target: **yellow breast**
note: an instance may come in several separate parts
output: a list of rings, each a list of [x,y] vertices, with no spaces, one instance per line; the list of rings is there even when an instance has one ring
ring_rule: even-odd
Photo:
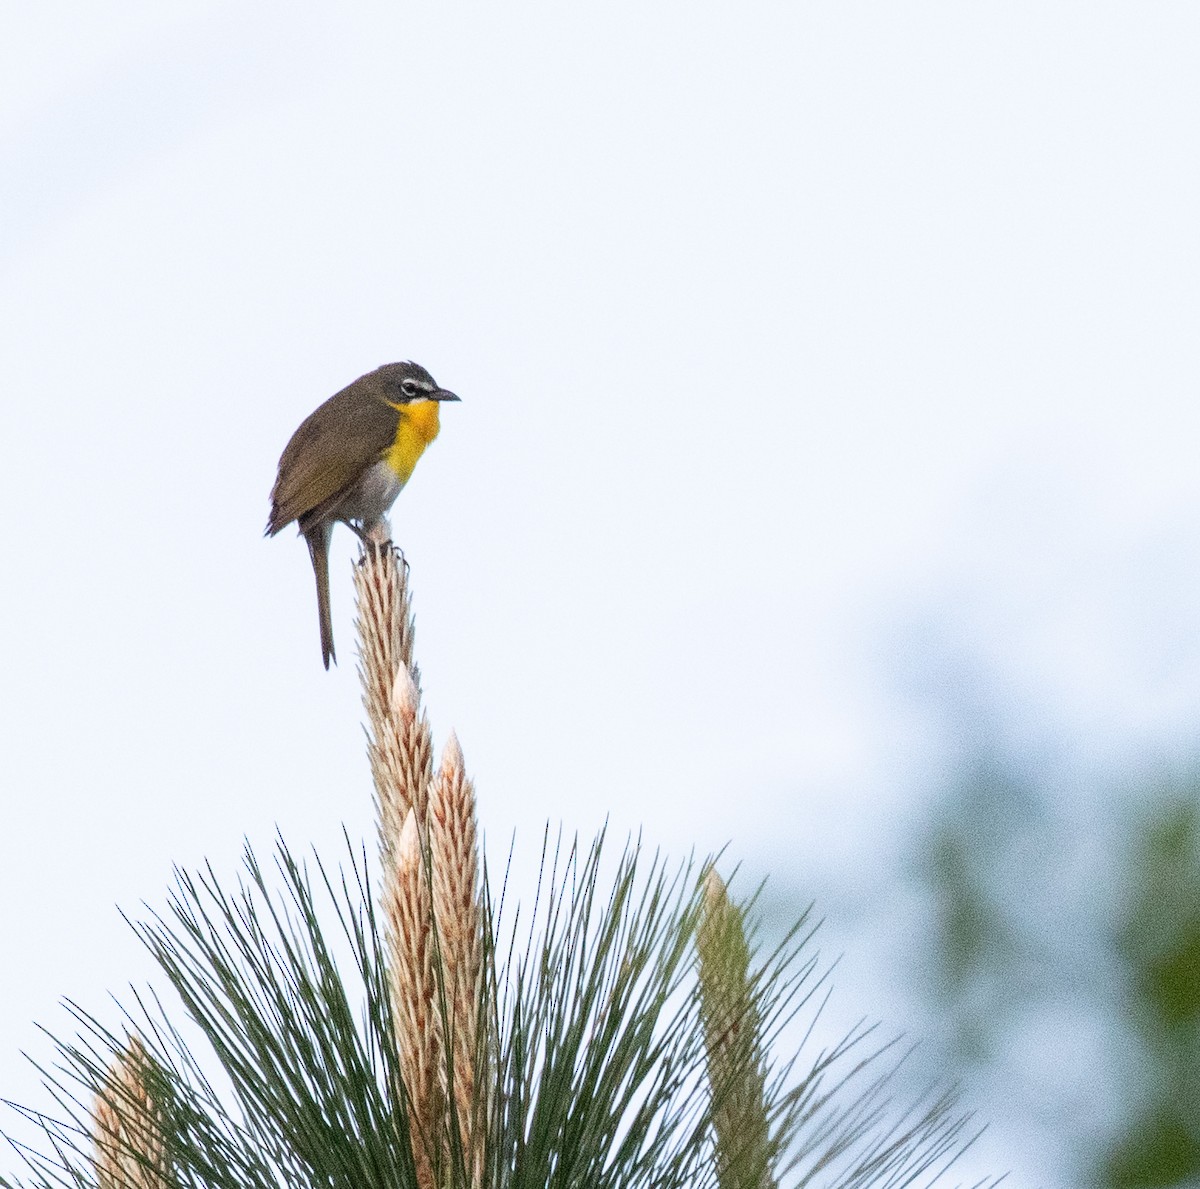
[[[394,406],[399,414],[395,439],[384,455],[384,462],[394,471],[402,486],[407,482],[427,445],[437,437],[439,430],[439,402],[431,400],[420,400]]]

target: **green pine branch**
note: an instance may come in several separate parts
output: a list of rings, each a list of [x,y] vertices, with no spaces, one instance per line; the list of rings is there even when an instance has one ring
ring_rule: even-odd
[[[710,864],[674,864],[631,843],[611,862],[604,842],[544,845],[537,899],[527,920],[496,906],[476,851],[473,791],[454,740],[435,771],[427,718],[420,712],[405,575],[393,550],[372,549],[356,574],[372,767],[380,816],[380,881],[371,882],[366,851],[350,843],[341,867],[299,857],[279,838],[267,866],[247,844],[240,879],[227,888],[211,869],[178,872],[164,908],[131,923],[163,974],[164,991],[133,994],[115,1031],[73,1004],[74,1037],[56,1042],[56,1061],[42,1072],[54,1105],[44,1111],[16,1108],[41,1131],[38,1144],[10,1141],[25,1165],[22,1177],[0,1178],[0,1189],[644,1189],[762,1189],[808,1185],[856,1187],[932,1184],[971,1137],[950,1093],[896,1108],[897,1049],[861,1026],[833,1048],[808,1056],[812,1028],[830,989],[805,915],[772,953],[758,952],[752,904],[737,904]],[[784,1045],[799,1026],[801,1049],[787,1057]]]

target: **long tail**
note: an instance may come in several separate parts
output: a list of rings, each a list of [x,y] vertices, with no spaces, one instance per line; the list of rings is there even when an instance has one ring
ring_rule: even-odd
[[[333,527],[331,523],[316,524],[305,534],[316,579],[321,643],[324,666],[328,671],[331,660],[336,661],[332,630],[329,583],[329,545]]]

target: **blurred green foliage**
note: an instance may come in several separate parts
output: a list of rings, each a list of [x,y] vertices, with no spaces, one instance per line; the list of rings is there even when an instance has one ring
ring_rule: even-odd
[[[1124,916],[1114,938],[1116,951],[1126,969],[1128,1022],[1142,1044],[1150,1073],[1147,1095],[1103,1158],[1103,1184],[1122,1187],[1179,1185],[1200,1179],[1200,800],[1193,789],[1192,797],[1162,796],[1150,799],[1132,834],[1133,845],[1126,860]]]
[[[957,1060],[998,1077],[1002,1058],[1016,1049],[1029,1019],[1090,1018],[1114,1058],[1108,1068],[1082,1069],[1047,1058],[1038,1073],[1040,1097],[1065,1120],[1071,1112],[1063,1107],[1080,1078],[1108,1079],[1096,1096],[1115,1105],[1115,1125],[1079,1118],[1071,1142],[1081,1183],[1106,1189],[1200,1185],[1200,778],[1181,783],[1136,781],[1102,800],[1115,809],[1107,817],[1091,798],[1073,817],[1068,807],[1081,799],[1059,796],[999,757],[978,758],[938,803],[916,840],[914,868],[930,895],[934,920],[926,987]],[[1057,1077],[1061,1102],[1053,1102]]]

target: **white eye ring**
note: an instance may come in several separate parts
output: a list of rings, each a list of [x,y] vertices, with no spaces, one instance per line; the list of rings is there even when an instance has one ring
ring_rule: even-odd
[[[416,395],[418,390],[414,381],[410,380],[406,380],[402,382],[401,387],[402,392],[407,396],[411,397]]]

